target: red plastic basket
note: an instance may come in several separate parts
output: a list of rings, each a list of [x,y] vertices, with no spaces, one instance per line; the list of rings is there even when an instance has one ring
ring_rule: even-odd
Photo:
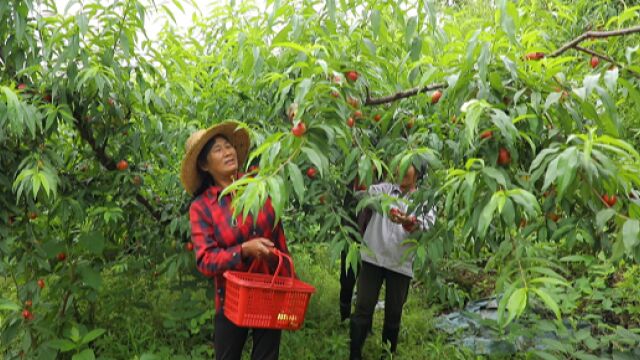
[[[316,291],[314,287],[293,277],[295,273],[292,258],[276,249],[272,252],[278,256],[278,265],[274,275],[256,273],[252,272],[258,261],[253,262],[248,272],[232,271],[226,271],[223,275],[226,280],[226,285],[224,305],[224,314],[232,323],[242,327],[296,330],[302,326],[311,294]],[[283,258],[288,260],[291,266],[291,277],[278,276],[282,268]]]

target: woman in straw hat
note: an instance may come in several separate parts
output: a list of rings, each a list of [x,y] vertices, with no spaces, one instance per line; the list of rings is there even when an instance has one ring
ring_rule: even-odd
[[[222,275],[226,270],[247,271],[253,260],[259,259],[273,268],[273,259],[269,259],[269,254],[274,247],[288,254],[282,223],[275,223],[275,214],[269,198],[256,217],[249,215],[244,220],[240,216],[234,217],[231,205],[232,195],[218,197],[222,191],[240,176],[239,169],[246,160],[250,143],[249,132],[236,121],[226,121],[204,130],[195,131],[188,139],[181,170],[181,181],[188,193],[194,196],[189,212],[197,268],[204,275],[215,279],[216,308],[214,338],[216,359],[240,359],[250,329],[253,339],[252,359],[278,359],[281,330],[241,328],[235,325],[224,316],[225,280]],[[288,268],[280,274],[284,276],[291,275]]]

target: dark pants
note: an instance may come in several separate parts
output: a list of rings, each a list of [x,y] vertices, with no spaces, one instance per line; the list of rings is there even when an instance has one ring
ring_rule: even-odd
[[[221,311],[215,314],[214,343],[216,360],[240,360],[243,348],[250,330],[252,331],[253,345],[251,360],[276,360],[279,356],[279,348],[281,336],[281,330],[261,329],[253,329],[238,327],[225,317]]]
[[[385,310],[382,337],[383,344],[389,342],[392,353],[396,351],[403,305],[406,301],[411,278],[407,276],[363,261],[358,277],[358,288],[355,312],[351,317],[350,326],[350,360],[362,359],[362,349],[372,322],[375,308],[383,281],[385,281]]]
[[[356,282],[356,274],[351,267],[346,261],[347,251],[343,250],[341,253],[340,274],[340,313],[342,322],[343,321],[351,316],[351,310],[353,293]]]

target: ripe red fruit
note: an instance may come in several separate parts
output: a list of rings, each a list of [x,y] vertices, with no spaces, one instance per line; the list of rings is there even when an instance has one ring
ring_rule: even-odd
[[[116,166],[119,171],[123,171],[127,169],[128,167],[128,162],[125,160],[120,160],[117,164],[117,166]]]
[[[374,121],[378,122],[379,121],[381,120],[381,116],[380,114],[376,114],[375,116],[374,114]]]
[[[28,216],[30,220],[34,220],[37,219],[38,215],[37,213],[32,211],[28,213]]]
[[[357,109],[354,113],[354,117],[357,119],[362,118],[362,112],[358,110]]]
[[[299,137],[301,137],[306,131],[306,127],[304,123],[302,122],[298,122],[298,124],[292,128],[292,132],[294,136]]]
[[[610,195],[604,194],[606,195],[602,195],[602,199],[608,207],[611,207],[615,205],[617,201],[617,197],[614,195],[608,196]]]
[[[32,300],[26,300],[25,302],[25,306],[28,308],[32,307]]]
[[[248,171],[251,172],[257,172],[259,169],[259,167],[255,165],[253,165],[249,167]]]
[[[434,104],[438,103],[442,95],[442,92],[438,90],[437,90],[432,94],[431,99],[431,103]]]
[[[359,106],[359,101],[358,99],[351,96],[348,96],[347,99],[347,103],[351,106],[355,108],[358,108]]]
[[[136,175],[136,177],[135,175],[132,181],[135,186],[140,186],[142,183],[142,178],[140,176]]]
[[[43,289],[45,287],[45,283],[43,279],[39,279],[37,282],[38,287],[41,289]]]
[[[23,83],[20,83],[17,87],[18,90],[23,90],[27,88],[27,85]]]
[[[398,216],[403,215],[402,211],[401,211],[397,208],[391,208],[389,212],[389,215],[392,216]]]
[[[510,154],[508,150],[506,148],[502,147],[499,149],[498,160],[498,164],[504,166],[509,164],[511,160]]]
[[[549,212],[547,216],[551,221],[556,222],[558,221],[560,217],[556,213],[552,212],[550,214]]]
[[[331,91],[331,96],[335,98],[337,98],[341,95],[340,94],[338,91],[334,90]]]
[[[406,125],[407,129],[412,129],[415,124],[415,118],[411,117],[412,118],[408,118],[410,119],[408,120]]]
[[[590,61],[590,64],[592,68],[596,68],[599,64],[600,63],[600,59],[597,57],[593,56]]]
[[[358,78],[359,75],[358,74],[356,71],[349,71],[345,74],[347,78],[347,79],[353,82],[355,82]]]
[[[347,126],[351,128],[354,127],[355,123],[355,120],[351,117],[350,116],[347,120]]]
[[[57,257],[58,261],[64,261],[66,258],[66,254],[63,252],[59,252],[61,253],[58,253],[56,257]]]
[[[492,136],[492,131],[490,130],[486,130],[488,131],[485,131],[480,134],[480,138],[483,139],[490,139]]]
[[[30,310],[26,309],[24,309],[22,313],[22,317],[26,320],[31,320],[33,319],[33,315]]]
[[[309,178],[314,178],[317,172],[317,171],[314,167],[310,167],[307,171],[306,173]]]
[[[189,242],[185,244],[185,249],[188,251],[193,251],[193,249],[194,247],[192,242]]]
[[[545,57],[545,54],[542,52],[536,52],[532,53],[529,53],[524,56],[525,60],[539,60]]]

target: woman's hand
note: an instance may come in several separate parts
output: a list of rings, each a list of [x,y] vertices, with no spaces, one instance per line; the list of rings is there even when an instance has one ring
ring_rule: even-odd
[[[268,256],[273,248],[275,244],[270,240],[263,237],[258,237],[245,242],[241,245],[243,257],[252,257],[259,258]]]

